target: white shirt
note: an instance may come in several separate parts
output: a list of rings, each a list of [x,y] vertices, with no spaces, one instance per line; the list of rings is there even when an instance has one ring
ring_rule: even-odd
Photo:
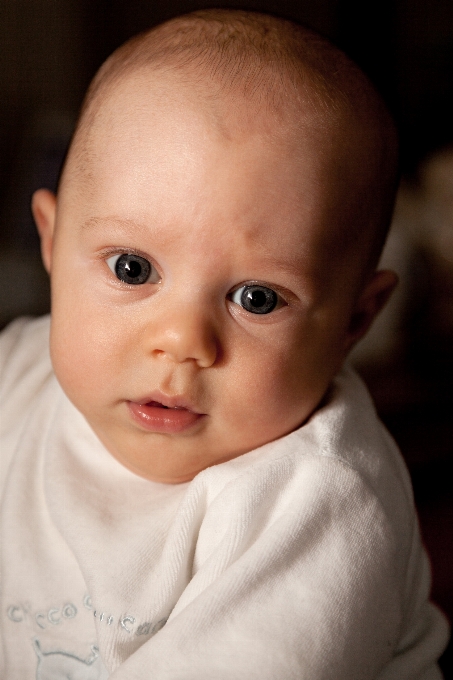
[[[128,471],[107,452],[85,420],[65,396],[53,375],[48,352],[48,318],[13,323],[0,337],[0,437],[2,509],[1,616],[5,680],[104,680],[366,680],[434,680],[441,677],[435,662],[445,647],[448,634],[445,618],[428,601],[430,579],[428,562],[421,544],[408,472],[394,443],[377,418],[366,389],[354,372],[346,368],[336,379],[325,405],[299,430],[233,460],[201,471],[192,482],[173,486],[149,482]]]

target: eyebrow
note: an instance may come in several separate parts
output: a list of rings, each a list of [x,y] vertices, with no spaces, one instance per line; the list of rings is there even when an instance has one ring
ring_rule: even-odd
[[[113,215],[106,217],[90,217],[81,224],[81,229],[82,233],[93,229],[104,229],[109,228],[114,232],[118,232],[117,238],[121,238],[124,231],[132,228],[136,235],[146,234],[147,235],[159,232],[162,233],[158,226],[155,226],[147,220],[128,219],[120,216]],[[176,239],[176,236],[169,236],[167,233],[167,242]]]
[[[142,224],[142,223],[115,216],[110,216],[106,218],[90,217],[81,224],[81,230],[84,231],[90,229],[104,228],[113,225],[118,227],[125,226],[129,227],[132,226],[139,231],[146,229],[149,229],[149,225]]]
[[[301,277],[301,263],[295,257],[288,260],[281,260],[271,255],[263,254],[263,260],[265,264],[270,266],[282,272]]]
[[[126,219],[115,215],[101,218],[96,217],[92,217],[83,222],[81,226],[82,231],[93,229],[102,229],[108,227],[116,227],[120,229],[123,227],[132,227],[138,232],[145,231],[148,233],[152,226],[148,223],[140,222],[130,219]],[[294,256],[287,260],[283,260],[273,255],[271,251],[261,249],[260,257],[262,257],[262,262],[267,266],[272,267],[280,271],[300,278],[302,273],[300,259]]]
[[[255,248],[258,255],[262,260],[265,265],[276,269],[282,272],[294,275],[300,278],[302,273],[302,266],[301,257],[299,253],[293,251],[287,258],[282,259],[275,255],[274,250],[263,247],[258,230],[250,239],[251,245]]]

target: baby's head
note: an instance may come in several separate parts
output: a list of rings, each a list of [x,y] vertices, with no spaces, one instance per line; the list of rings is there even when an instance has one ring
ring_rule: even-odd
[[[51,352],[56,374],[66,393],[108,449],[124,465],[143,477],[164,482],[186,482],[205,467],[228,460],[296,429],[315,411],[351,347],[365,332],[396,283],[393,273],[374,271],[390,217],[395,179],[395,133],[387,112],[365,77],[345,56],[316,35],[289,22],[254,13],[211,10],[175,19],[125,44],[102,66],[89,91],[63,172],[57,199],[44,189],[34,194],[33,209],[41,236],[43,257],[52,282]]]

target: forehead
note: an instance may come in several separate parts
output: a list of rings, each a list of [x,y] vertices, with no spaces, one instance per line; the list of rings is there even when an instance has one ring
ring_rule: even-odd
[[[138,182],[147,174],[158,184],[196,180],[201,171],[215,168],[217,175],[232,168],[234,158],[238,170],[243,171],[246,165],[249,177],[260,175],[264,185],[277,176],[287,176],[288,194],[297,186],[303,188],[305,180],[321,180],[328,170],[331,156],[335,155],[335,134],[329,134],[324,121],[308,106],[270,108],[233,96],[222,97],[204,87],[204,91],[178,74],[148,70],[122,79],[101,96],[87,122],[82,123],[69,156],[67,175],[72,182],[62,182],[73,188],[80,184],[92,191],[103,186],[106,179],[112,180],[112,174],[130,169]],[[229,181],[236,180],[233,172]]]
[[[264,110],[238,98],[220,99],[187,85],[177,76],[146,72],[123,80],[107,92],[87,127],[76,141],[77,150],[71,153],[63,184],[62,203],[76,208],[78,225],[110,217],[123,222],[152,225],[195,232],[194,225],[201,225],[204,238],[230,237],[237,231],[256,244],[269,240],[265,248],[284,252],[289,260],[305,245],[313,258],[319,250],[318,246],[333,229],[336,198],[333,189],[333,165],[338,140],[334,134],[326,134],[326,127],[308,106],[295,117],[293,109],[272,111]]]

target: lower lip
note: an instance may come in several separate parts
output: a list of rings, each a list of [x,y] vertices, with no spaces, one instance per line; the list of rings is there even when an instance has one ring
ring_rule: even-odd
[[[178,433],[187,430],[197,423],[204,415],[182,408],[166,408],[151,404],[140,404],[133,402],[128,402],[128,406],[134,420],[139,423],[142,427],[151,432],[164,433]]]

